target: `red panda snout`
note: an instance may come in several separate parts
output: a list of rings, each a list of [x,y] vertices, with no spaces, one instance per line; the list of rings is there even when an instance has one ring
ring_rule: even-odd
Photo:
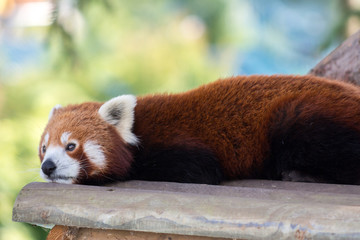
[[[75,159],[69,156],[64,148],[60,146],[55,146],[51,145],[45,150],[40,173],[41,177],[47,181],[63,183],[75,183],[77,178],[78,178],[81,166],[79,162]]]
[[[55,147],[51,145],[49,147],[45,152],[41,166],[41,176],[48,181],[66,183],[77,183],[82,182],[90,177],[100,174],[102,170],[106,168],[106,162],[104,153],[101,146],[92,140],[87,141],[81,146],[77,143],[67,143],[62,146],[57,146]]]
[[[48,181],[66,183],[81,183],[88,180],[93,177],[95,177],[103,172],[107,167],[105,154],[103,150],[103,146],[99,145],[95,140],[88,140],[82,145],[79,140],[73,140],[71,132],[65,132],[60,136],[61,145],[54,146],[54,144],[43,142],[40,155],[43,159],[41,166],[41,176]],[[49,137],[52,133],[48,133]]]
[[[54,162],[53,163],[52,159],[48,159],[44,161],[44,165],[43,163],[41,167],[43,173],[47,175],[47,176],[51,176],[52,173],[56,170],[56,166]]]

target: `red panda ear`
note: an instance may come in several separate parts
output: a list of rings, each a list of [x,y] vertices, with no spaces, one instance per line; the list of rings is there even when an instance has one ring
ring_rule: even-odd
[[[110,124],[114,125],[122,138],[126,142],[135,146],[138,141],[137,137],[131,132],[134,122],[134,109],[136,105],[136,97],[132,95],[123,95],[114,98],[104,103],[100,108],[98,112],[103,119]]]
[[[49,121],[51,119],[53,115],[56,110],[61,108],[62,106],[59,104],[57,104],[57,105],[53,107],[49,114],[48,119]]]

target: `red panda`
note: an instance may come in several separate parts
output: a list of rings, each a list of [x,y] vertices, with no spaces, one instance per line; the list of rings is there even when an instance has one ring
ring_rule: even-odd
[[[222,180],[253,178],[281,180],[308,181],[350,184],[358,184],[360,179],[360,89],[356,86],[312,76],[239,76],[217,81],[180,94],[164,94],[139,97],[128,95],[116,97],[104,103],[91,102],[63,107],[57,106],[50,112],[49,121],[41,138],[39,150],[42,177],[48,181],[64,183],[91,184],[102,184],[107,182],[132,179],[158,181],[169,181],[189,183],[219,184]]]

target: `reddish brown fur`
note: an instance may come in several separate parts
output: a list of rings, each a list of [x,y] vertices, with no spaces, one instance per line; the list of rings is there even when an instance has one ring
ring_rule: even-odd
[[[240,76],[214,82],[185,93],[173,95],[158,95],[139,98],[136,110],[134,132],[144,142],[159,143],[167,145],[175,145],[180,143],[184,145],[197,145],[201,142],[209,147],[221,161],[223,167],[228,178],[244,178],[256,176],[262,171],[262,163],[269,152],[268,133],[273,111],[292,100],[297,99],[292,103],[295,107],[297,102],[305,101],[309,102],[308,107],[302,114],[304,118],[320,112],[359,130],[360,130],[360,111],[354,111],[354,108],[360,109],[360,92],[357,87],[347,84],[310,76],[256,76],[244,77]],[[291,119],[295,116],[286,116]]]
[[[279,116],[273,114],[287,105],[286,116],[281,116],[289,119],[307,119],[318,113],[350,127],[360,132],[360,89],[348,84],[311,76],[251,76],[249,77],[235,77],[215,82],[181,94],[169,94],[147,96],[138,98],[135,110],[135,120],[133,131],[140,141],[140,145],[145,148],[157,145],[165,146],[179,146],[194,147],[211,150],[220,161],[226,178],[247,178],[261,175],[263,168],[263,162],[269,155],[269,129]],[[129,148],[117,133],[114,127],[101,119],[97,112],[102,103],[85,103],[80,105],[73,105],[57,110],[46,128],[42,137],[42,142],[46,132],[57,131],[49,135],[59,143],[60,136],[64,131],[69,131],[76,135],[76,139],[82,142],[86,140],[93,139],[103,146],[107,158],[108,166],[103,171],[109,176],[125,176],[133,159]],[[297,109],[298,103],[304,103],[305,108],[299,113]],[[89,173],[95,170],[95,166],[89,166]],[[77,159],[81,158],[74,151],[73,156]],[[131,151],[138,151],[135,146]],[[41,160],[43,155],[39,153]]]

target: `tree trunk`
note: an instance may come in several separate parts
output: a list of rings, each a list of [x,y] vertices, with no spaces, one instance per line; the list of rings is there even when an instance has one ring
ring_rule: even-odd
[[[346,40],[338,47],[326,57],[317,64],[309,73],[309,74],[338,80],[352,83],[360,86],[360,30]]]

